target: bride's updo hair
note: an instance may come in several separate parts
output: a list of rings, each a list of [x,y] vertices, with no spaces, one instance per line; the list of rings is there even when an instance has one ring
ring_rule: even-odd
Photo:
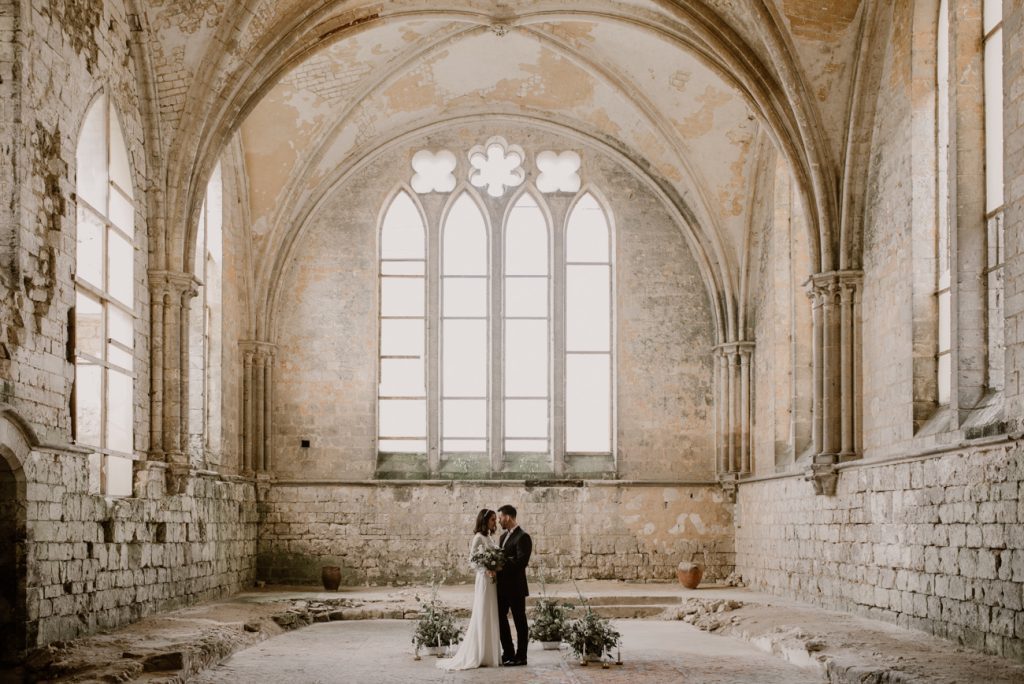
[[[495,511],[485,508],[480,510],[477,516],[474,528],[474,533],[479,533],[485,536],[490,536],[489,524],[490,518],[496,515]]]

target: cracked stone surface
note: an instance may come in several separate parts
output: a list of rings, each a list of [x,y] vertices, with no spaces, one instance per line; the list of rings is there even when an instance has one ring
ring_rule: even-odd
[[[339,668],[343,668],[347,682],[505,682],[682,682],[729,683],[774,681],[796,684],[821,682],[821,676],[771,656],[737,639],[715,637],[682,622],[621,620],[614,623],[623,635],[623,665],[604,669],[596,663],[581,667],[568,651],[542,651],[536,643],[531,645],[528,666],[449,673],[438,670],[434,656],[413,660],[409,624],[399,620],[319,624],[279,637],[242,652],[194,680],[203,684],[249,681],[324,683],[338,681]]]

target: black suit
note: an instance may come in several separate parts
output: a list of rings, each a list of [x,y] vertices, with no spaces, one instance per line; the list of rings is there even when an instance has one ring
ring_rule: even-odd
[[[526,568],[532,552],[532,539],[522,528],[516,527],[512,532],[503,534],[500,543],[506,555],[506,560],[503,568],[497,575],[497,591],[500,637],[503,659],[513,659],[525,661],[527,657],[528,631],[525,602],[529,592],[526,576]],[[508,618],[510,609],[516,629],[518,644],[514,649]]]

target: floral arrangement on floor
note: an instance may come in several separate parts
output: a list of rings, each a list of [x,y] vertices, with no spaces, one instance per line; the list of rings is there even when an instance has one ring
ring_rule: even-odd
[[[609,620],[594,613],[589,603],[576,588],[582,605],[586,608],[585,614],[580,618],[569,622],[563,639],[584,664],[588,657],[602,658],[607,654],[611,659],[613,648],[619,647],[621,640],[621,634],[613,628]]]
[[[542,596],[536,603],[531,616],[533,621],[529,630],[531,640],[539,642],[558,642],[563,640],[566,632],[566,610],[574,607],[569,604],[564,604],[555,599]]]
[[[530,639],[537,642],[550,643],[562,641],[565,635],[567,618],[566,611],[572,609],[573,605],[566,603],[562,603],[555,599],[547,596],[544,568],[541,564],[539,578],[541,586],[540,595],[531,615],[533,621],[529,628]]]
[[[442,648],[457,644],[462,640],[463,628],[456,624],[454,611],[439,599],[436,582],[431,584],[431,596],[426,601],[417,596],[416,600],[420,607],[420,616],[417,621],[412,640],[417,650],[421,647],[433,647]]]
[[[504,551],[497,547],[493,547],[489,545],[473,553],[470,559],[472,563],[481,566],[490,571],[497,572],[503,568],[506,558]],[[496,576],[489,579],[492,583],[496,582]]]

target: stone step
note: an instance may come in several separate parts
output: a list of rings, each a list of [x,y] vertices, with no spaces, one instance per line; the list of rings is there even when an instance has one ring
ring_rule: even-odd
[[[612,596],[597,596],[585,597],[592,607],[605,606],[659,606],[664,607],[678,605],[682,602],[682,597],[669,595],[627,596]],[[580,604],[579,597],[552,597],[557,599],[562,603],[567,603],[571,605]],[[536,604],[540,597],[530,595],[527,599],[527,605],[532,606]]]
[[[593,612],[603,618],[612,619],[639,619],[652,618],[661,615],[668,606],[650,605],[605,605],[601,606],[592,606]],[[567,618],[574,619],[582,617],[585,613],[586,608],[578,607],[567,611]]]

